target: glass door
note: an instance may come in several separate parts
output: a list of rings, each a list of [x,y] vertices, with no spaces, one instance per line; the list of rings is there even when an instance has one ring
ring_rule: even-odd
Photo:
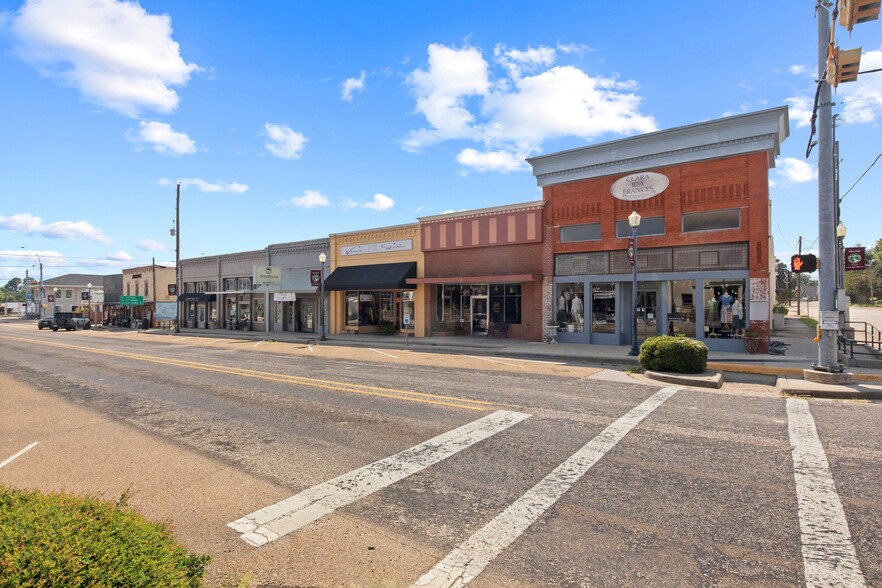
[[[473,334],[487,334],[488,326],[488,296],[471,296],[471,321]]]
[[[656,290],[642,290],[638,289],[637,298],[637,334],[638,340],[644,340],[648,337],[656,336],[658,333],[658,310],[657,306],[658,294]]]

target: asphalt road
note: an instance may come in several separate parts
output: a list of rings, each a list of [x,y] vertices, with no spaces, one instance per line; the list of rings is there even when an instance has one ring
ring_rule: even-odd
[[[38,332],[33,323],[0,323],[0,484],[116,496],[128,490],[131,504],[152,518],[169,520],[186,546],[213,555],[208,578],[212,586],[249,577],[252,586],[408,586],[450,575],[478,586],[798,586],[807,584],[882,586],[882,504],[877,495],[882,472],[882,405],[845,401],[783,399],[763,386],[726,386],[722,390],[678,389],[598,368],[482,357],[152,335],[134,332]]]

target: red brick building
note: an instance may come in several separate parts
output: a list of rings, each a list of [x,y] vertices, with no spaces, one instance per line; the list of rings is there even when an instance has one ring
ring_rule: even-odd
[[[546,236],[543,230],[543,201],[538,201],[420,218],[421,241],[425,267],[424,277],[407,279],[408,284],[426,284],[425,315],[432,335],[497,335],[530,340],[540,340],[542,336],[542,282]]]
[[[559,323],[558,341],[623,345],[632,343],[631,331],[636,313],[638,341],[656,334],[682,334],[702,340],[713,350],[744,350],[742,338],[747,329],[761,333],[764,348],[768,343],[774,282],[774,255],[771,237],[768,174],[789,131],[787,107],[780,107],[528,159],[543,194],[544,219],[550,242],[543,259],[543,322]],[[629,263],[629,242],[633,230],[627,219],[635,210],[641,216],[637,232],[637,304],[632,303],[633,266]]]

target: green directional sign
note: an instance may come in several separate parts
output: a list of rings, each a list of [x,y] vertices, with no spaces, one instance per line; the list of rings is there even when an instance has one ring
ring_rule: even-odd
[[[120,304],[124,306],[136,306],[144,304],[144,296],[120,296]]]

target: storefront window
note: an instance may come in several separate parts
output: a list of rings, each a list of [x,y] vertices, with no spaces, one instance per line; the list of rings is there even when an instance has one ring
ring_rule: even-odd
[[[582,331],[584,323],[584,287],[582,283],[559,283],[557,287],[556,308],[555,319],[559,326],[567,328],[570,331]]]
[[[695,337],[696,332],[695,321],[695,280],[675,280],[670,282],[670,294],[669,298],[671,306],[668,318],[668,335],[683,335],[689,337]]]
[[[347,326],[358,326],[359,322],[359,297],[357,292],[347,292],[346,294]]]
[[[727,339],[741,337],[745,328],[745,313],[744,300],[745,284],[744,280],[709,280],[704,282],[704,298],[705,302],[704,313],[705,317],[704,336],[708,338],[716,338]]]
[[[591,324],[593,333],[615,333],[616,311],[616,301],[615,284],[611,283],[592,284],[592,319]]]
[[[491,284],[489,288],[490,293],[489,320],[494,323],[506,322],[516,324],[521,324],[521,284]]]
[[[259,300],[255,300],[255,322],[264,322],[265,318],[265,301],[257,299]]]

